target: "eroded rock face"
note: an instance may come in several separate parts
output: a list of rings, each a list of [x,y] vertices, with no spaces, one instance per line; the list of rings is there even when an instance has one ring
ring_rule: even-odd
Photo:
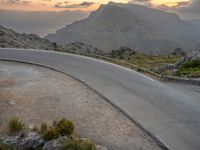
[[[64,142],[67,138],[68,137],[60,137],[60,138],[46,142],[43,147],[42,150],[59,150]]]
[[[41,135],[35,132],[28,132],[26,133],[20,133],[19,135],[6,137],[7,138],[3,139],[3,142],[6,144],[14,146],[25,149],[33,149],[40,148],[44,145],[44,141],[41,136]]]
[[[51,140],[52,141],[47,141],[45,142],[40,134],[36,132],[23,132],[14,136],[2,137],[0,137],[0,140],[2,140],[4,144],[12,146],[25,150],[33,150],[37,149],[46,150],[59,150],[62,146],[64,142],[68,139],[70,139],[66,136],[61,136],[57,139]],[[100,145],[96,145],[96,150],[108,150],[108,148],[104,146]],[[84,138],[82,138],[85,140],[88,140]],[[70,147],[69,150],[71,150]]]

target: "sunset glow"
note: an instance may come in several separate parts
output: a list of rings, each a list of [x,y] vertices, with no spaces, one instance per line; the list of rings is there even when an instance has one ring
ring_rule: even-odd
[[[59,11],[68,10],[75,11],[73,10],[88,11],[92,11],[97,9],[101,4],[105,4],[109,2],[109,0],[92,0],[90,1],[84,0],[41,0],[0,0],[0,9],[12,10],[31,11]],[[172,7],[179,6],[179,4],[185,3],[190,1],[192,0],[152,0],[148,1],[148,3],[155,7],[163,5],[168,7]],[[133,3],[138,1],[136,0],[111,0],[114,2],[121,3],[126,3],[131,2]]]

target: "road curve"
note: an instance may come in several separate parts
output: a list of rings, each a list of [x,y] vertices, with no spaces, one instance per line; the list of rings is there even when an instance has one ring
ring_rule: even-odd
[[[13,60],[38,64],[49,67],[68,74],[82,81],[99,93],[100,93],[132,118],[141,124],[146,129],[156,136],[172,150],[200,150],[200,105],[197,100],[178,90],[172,87],[129,69],[117,65],[87,57],[68,54],[63,54],[58,52],[40,51],[34,50],[6,49],[0,48],[0,60]]]

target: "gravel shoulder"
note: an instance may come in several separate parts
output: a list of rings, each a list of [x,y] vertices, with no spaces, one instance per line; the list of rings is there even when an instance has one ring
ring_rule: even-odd
[[[16,116],[22,118],[28,125],[39,125],[42,121],[51,122],[53,120],[65,117],[73,121],[76,127],[76,133],[78,136],[91,138],[97,143],[107,146],[110,150],[156,150],[160,149],[152,138],[150,137],[144,132],[128,118],[110,104],[100,97],[90,89],[88,87],[71,77],[46,68],[32,65],[18,63],[14,62],[0,61],[0,134],[5,134],[5,129],[6,123],[11,117]]]

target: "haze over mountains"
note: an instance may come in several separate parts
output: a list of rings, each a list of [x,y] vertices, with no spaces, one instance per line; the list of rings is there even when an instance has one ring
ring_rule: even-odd
[[[68,25],[64,28],[57,30],[55,34],[49,34],[46,38],[51,41],[64,45],[74,42],[82,42],[93,46],[103,50],[107,52],[113,50],[118,49],[121,47],[128,47],[138,52],[153,54],[161,54],[168,53],[174,49],[178,47],[188,50],[193,49],[196,45],[200,43],[200,30],[196,26],[191,23],[187,21],[181,20],[177,15],[173,13],[169,13],[139,5],[130,4],[112,3],[112,2],[106,5],[102,5],[98,10],[94,12],[87,18],[80,21],[77,21],[70,25]]]
[[[2,11],[0,7],[0,24],[4,26],[5,27],[10,28],[20,33],[31,33],[36,34],[40,36],[44,36],[48,34],[54,32],[59,28],[66,26],[66,24],[70,24],[77,20],[79,20],[87,17],[89,12],[71,11],[51,12],[41,12],[39,11],[33,12],[19,11],[3,10]]]

